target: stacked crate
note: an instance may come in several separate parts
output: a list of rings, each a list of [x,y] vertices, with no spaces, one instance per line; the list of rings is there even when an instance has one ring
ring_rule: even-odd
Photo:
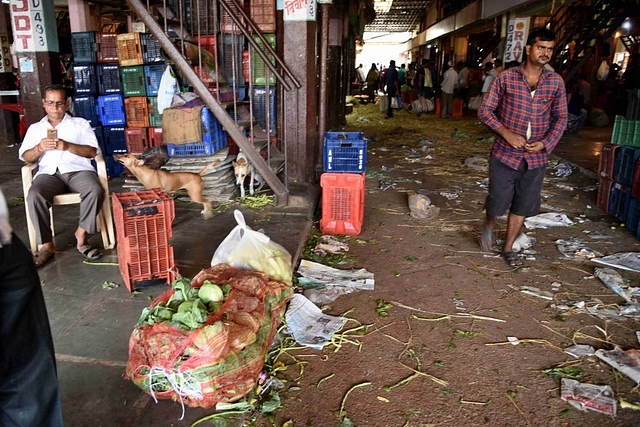
[[[323,164],[324,172],[321,176],[322,200],[322,217],[320,223],[321,232],[327,234],[342,234],[357,235],[361,233],[364,217],[364,198],[367,142],[362,132],[326,132],[323,147]]]
[[[223,130],[222,126],[219,122],[207,107],[202,107],[200,111],[201,141],[197,141],[177,144],[171,143],[166,143],[168,155],[171,157],[201,157],[210,156],[228,145],[228,137],[227,132]]]
[[[640,239],[640,168],[638,164],[640,160],[640,121],[617,115],[613,128],[611,144],[605,145],[602,151],[599,166],[599,188],[597,202],[598,207],[606,211],[620,221],[626,223],[626,227]],[[635,111],[632,107],[631,111]]]
[[[146,285],[156,284],[160,282],[170,284],[177,278],[178,272],[174,262],[173,249],[169,242],[172,235],[172,223],[175,217],[174,201],[172,197],[158,189],[112,194],[114,219],[117,232],[117,244],[118,260],[121,274],[127,288],[132,291]]]
[[[157,109],[157,98],[160,82],[165,69],[165,65],[159,42],[150,33],[126,33],[117,36],[118,58],[120,66],[120,73],[126,122],[125,136],[127,151],[133,154],[140,154],[155,143],[162,143],[162,138],[157,138],[158,133],[161,133],[162,119]]]

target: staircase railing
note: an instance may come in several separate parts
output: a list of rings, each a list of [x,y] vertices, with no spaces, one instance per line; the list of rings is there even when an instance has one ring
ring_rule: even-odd
[[[275,194],[277,205],[283,206],[288,204],[289,191],[286,186],[286,133],[284,137],[284,158],[285,178],[284,183],[279,179],[277,170],[273,170],[267,160],[262,157],[254,145],[242,131],[234,119],[228,114],[226,109],[210,91],[201,78],[194,70],[183,54],[174,44],[165,31],[167,27],[165,18],[165,30],[163,30],[145,6],[138,0],[126,0],[129,6],[154,36],[169,57],[212,113],[247,157],[249,161]],[[274,74],[283,88],[288,91],[292,89],[287,80],[288,78],[297,89],[300,85],[293,75],[269,44],[251,22],[248,16],[240,9],[240,13],[245,15],[238,19],[238,10],[232,10],[232,6],[238,7],[234,0],[221,0],[220,4],[238,27],[246,36],[253,49],[263,60],[265,65],[266,81],[268,86],[270,72]],[[264,52],[263,48],[256,43],[252,36],[259,38],[268,52]],[[279,67],[283,70],[284,75],[271,62],[274,58]],[[269,123],[269,109],[267,108],[267,123]],[[267,149],[271,150],[271,143],[267,142]],[[245,28],[241,21],[248,25],[249,29]],[[182,26],[182,13],[179,21]],[[268,96],[270,90],[266,90]]]

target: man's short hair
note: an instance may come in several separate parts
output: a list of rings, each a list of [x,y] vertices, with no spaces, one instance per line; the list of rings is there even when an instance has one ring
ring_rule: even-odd
[[[537,28],[532,30],[528,36],[527,40],[526,45],[532,46],[537,40],[542,41],[555,41],[556,37],[554,32],[548,29],[544,28]]]
[[[66,93],[66,89],[63,85],[59,84],[52,84],[45,86],[42,92],[42,100],[46,99],[47,93],[53,91],[59,91],[63,93],[65,97],[65,99],[67,98]]]

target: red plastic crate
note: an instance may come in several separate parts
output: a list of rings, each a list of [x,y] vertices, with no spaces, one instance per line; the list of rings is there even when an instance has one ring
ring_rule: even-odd
[[[364,216],[364,206],[365,178],[364,174],[340,173],[325,173],[321,175],[322,199],[322,217],[320,223],[320,229],[323,234],[340,234],[357,235],[361,232]]]
[[[635,198],[640,199],[640,159],[636,164],[633,180],[632,185],[631,195]]]
[[[98,63],[106,63],[113,62],[117,63],[119,60],[118,54],[117,39],[117,33],[105,33],[99,32],[95,34],[96,42],[96,55]]]
[[[130,127],[143,128],[149,127],[149,113],[147,97],[129,97],[124,100],[127,125]]]
[[[149,134],[146,128],[125,128],[125,136],[127,147],[128,153],[138,155],[143,153],[146,149],[150,147],[149,140]]]
[[[194,38],[199,44],[201,48],[206,50],[212,53],[214,57],[217,65],[217,54],[216,35],[201,35]]]
[[[117,248],[120,271],[126,286],[131,291],[146,284],[153,284],[159,282],[172,283],[177,276],[178,272],[174,262],[173,249],[169,243],[171,235],[171,223],[175,215],[173,199],[158,189],[134,192],[112,193],[114,218],[117,234]]]
[[[619,153],[620,146],[618,145],[608,144],[603,146],[600,154],[598,174],[600,178],[604,178],[609,180],[613,179],[614,175],[614,166],[616,157]]]
[[[221,20],[220,27],[222,32],[228,34],[242,34],[240,27],[245,25],[244,19],[241,14],[239,8],[242,8],[242,6],[238,6],[236,2],[230,2],[229,5],[232,12],[238,19],[240,23],[240,26],[236,25],[234,21],[226,11],[225,9],[221,8],[220,15],[221,17],[220,22]]]
[[[148,129],[148,136],[149,146],[152,147],[158,146],[163,144],[162,133],[162,127],[151,127],[149,128]]]
[[[597,201],[596,206],[608,213],[609,211],[609,201],[614,181],[610,179],[600,178],[599,182],[599,186],[597,196]]]

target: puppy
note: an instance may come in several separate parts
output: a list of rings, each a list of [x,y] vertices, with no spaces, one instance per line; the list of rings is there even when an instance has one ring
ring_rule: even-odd
[[[259,191],[264,184],[264,181],[260,174],[256,172],[254,167],[249,162],[245,154],[241,151],[237,154],[236,161],[232,162],[236,179],[236,184],[240,186],[241,194],[241,198],[245,199],[245,192],[244,183],[247,176],[250,176],[249,192],[252,196],[254,193],[254,181],[258,181],[259,185],[257,189]]]
[[[170,172],[160,169],[155,170],[144,166],[144,160],[138,159],[135,155],[127,154],[122,155],[116,154],[113,155],[114,159],[122,164],[131,171],[146,189],[159,188],[169,193],[173,193],[181,189],[185,189],[192,200],[203,205],[203,215],[205,219],[209,218],[213,216],[211,202],[203,197],[204,182],[201,177],[204,172],[210,167],[216,164],[220,160],[215,160],[204,167],[199,173],[185,172]]]

